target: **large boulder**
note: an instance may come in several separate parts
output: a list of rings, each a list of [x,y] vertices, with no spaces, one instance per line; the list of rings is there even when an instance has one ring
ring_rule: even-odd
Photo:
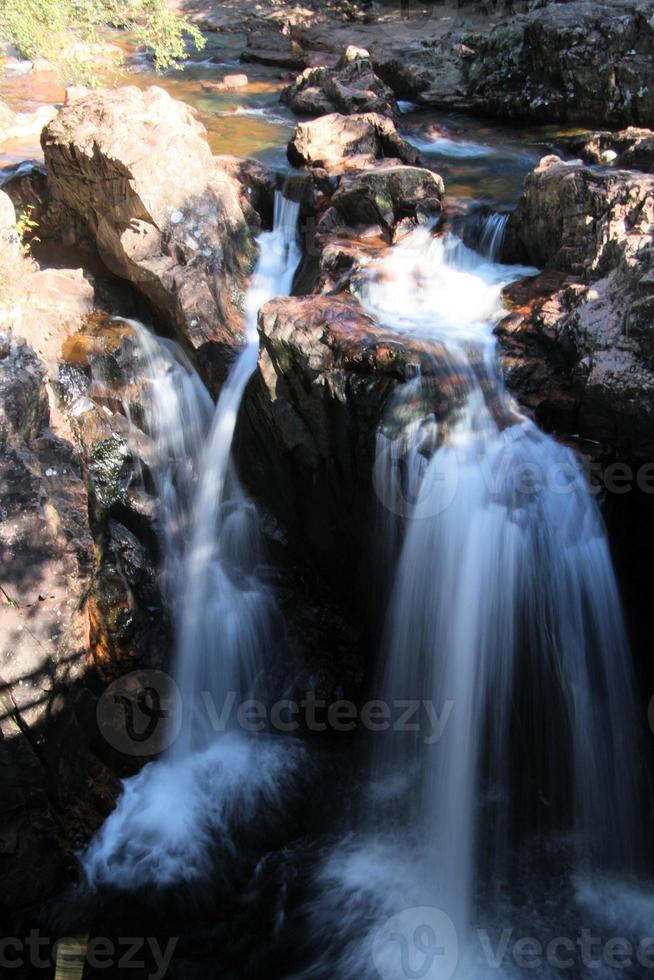
[[[466,398],[461,376],[438,344],[398,335],[378,325],[350,295],[337,296],[311,296],[274,299],[263,307],[259,315],[260,351],[257,371],[249,387],[239,421],[237,448],[239,464],[249,486],[311,554],[327,578],[351,599],[369,590],[374,541],[374,484],[377,438],[380,425],[393,425],[393,391],[421,372],[430,403],[424,414],[434,413],[442,421]]]
[[[393,91],[375,74],[369,53],[365,50],[350,46],[334,68],[324,67],[307,68],[282,93],[281,98],[296,114],[313,116],[338,112],[345,114],[373,112],[396,117],[399,112]]]
[[[468,90],[479,110],[489,109],[505,117],[568,120],[595,120],[609,124],[647,124],[654,119],[654,96],[649,81],[654,44],[654,28],[651,5],[638,3],[596,3],[580,0],[572,3],[552,3],[495,27],[486,39],[470,41],[478,56],[469,63]]]
[[[309,122],[299,124],[288,146],[288,157],[292,164],[324,168],[329,170],[346,169],[360,169],[377,159],[385,157],[417,166],[420,159],[417,150],[400,137],[392,121],[376,113],[348,115],[333,113]]]
[[[214,164],[204,129],[188,107],[155,86],[143,91],[133,87],[96,91],[65,106],[42,135],[51,198],[82,217],[96,243],[101,257],[110,270],[133,283],[150,301],[156,311],[198,357],[206,375],[214,382],[226,352],[243,341],[243,309],[245,281],[256,257],[253,239],[236,183]]]
[[[564,162],[556,156],[547,156],[526,178],[521,198],[507,225],[503,247],[503,258],[510,262],[526,261],[538,267],[549,266],[582,275],[586,271],[589,275],[615,264],[618,256],[629,256],[642,250],[649,242],[652,230],[652,195],[654,191],[654,178],[638,173],[608,169],[594,170]]]
[[[390,239],[398,226],[405,229],[432,219],[440,214],[444,185],[440,176],[420,167],[383,165],[378,167],[354,173],[345,174],[340,177],[338,187],[331,199],[329,211],[323,217],[318,229],[357,225],[378,226]]]
[[[517,284],[506,292],[514,311],[500,324],[499,335],[505,354],[508,383],[523,402],[531,407],[544,425],[568,436],[573,434],[594,441],[606,459],[614,453],[629,461],[654,459],[654,309],[653,286],[654,176],[608,169],[592,171],[547,157],[527,179],[521,201],[508,222],[504,258],[513,261],[526,261],[546,267],[544,274],[530,283]]]

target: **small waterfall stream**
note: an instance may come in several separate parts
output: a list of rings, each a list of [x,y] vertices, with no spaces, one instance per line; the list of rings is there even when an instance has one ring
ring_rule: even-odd
[[[145,426],[154,446],[151,470],[156,487],[163,562],[162,583],[173,620],[176,652],[175,679],[180,695],[179,733],[164,757],[127,781],[117,807],[88,849],[83,862],[90,882],[133,888],[207,876],[212,842],[222,834],[222,848],[229,848],[231,820],[237,814],[240,826],[255,818],[259,805],[271,810],[284,797],[299,752],[291,740],[250,739],[235,731],[216,732],[216,720],[230,704],[234,707],[262,690],[262,667],[269,663],[279,630],[274,596],[258,573],[262,555],[256,509],[242,491],[230,455],[239,406],[257,361],[257,311],[275,295],[288,294],[301,256],[297,236],[299,204],[276,193],[273,230],[259,235],[260,253],[248,292],[246,316],[247,343],[235,361],[214,408],[205,386],[177,346],[134,324],[149,392]]]
[[[515,925],[514,897],[526,887],[525,901],[536,910],[547,888],[543,880],[521,880],[516,857],[560,845],[567,881],[556,896],[602,870],[634,868],[639,830],[636,710],[624,624],[602,519],[575,456],[522,416],[505,389],[497,366],[492,326],[501,314],[501,288],[530,270],[503,266],[497,260],[505,221],[491,214],[474,252],[453,234],[438,238],[421,228],[372,263],[359,296],[383,325],[438,342],[465,397],[444,420],[431,415],[428,381],[419,376],[399,388],[389,408],[390,421],[379,434],[376,486],[388,511],[385,534],[402,537],[387,614],[382,673],[374,694],[385,705],[418,706],[411,722],[425,721],[427,705],[440,725],[374,735],[358,830],[329,853],[316,879],[320,897],[309,906],[318,953],[302,976],[394,980],[411,976],[442,980],[512,975],[489,967],[471,937],[473,928],[500,915],[500,926]]]

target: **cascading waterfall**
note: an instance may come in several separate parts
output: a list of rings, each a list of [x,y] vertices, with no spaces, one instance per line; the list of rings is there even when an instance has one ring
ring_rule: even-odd
[[[260,306],[274,296],[289,293],[300,256],[297,232],[299,204],[275,194],[274,228],[259,237],[260,254],[248,293],[246,316],[247,342],[234,363],[214,409],[208,392],[177,346],[134,324],[149,392],[145,428],[154,444],[149,461],[156,486],[163,560],[162,584],[174,625],[176,656],[175,679],[181,698],[181,730],[165,756],[125,782],[120,803],[83,856],[88,880],[128,888],[170,883],[207,874],[211,844],[220,833],[223,847],[229,849],[229,827],[236,812],[241,826],[261,808],[274,809],[286,793],[297,762],[297,748],[289,739],[249,738],[237,731],[215,731],[225,710],[261,692],[261,673],[278,641],[279,627],[273,595],[259,574],[262,555],[255,507],[242,492],[232,463],[231,448],[240,403],[257,361],[257,316]]]
[[[317,883],[323,894],[309,909],[319,954],[302,976],[347,978],[423,976],[434,980],[487,975],[468,937],[484,895],[510,896],[514,872],[510,856],[518,841],[528,848],[537,835],[571,841],[565,860],[572,877],[605,868],[630,868],[638,838],[638,742],[630,664],[619,598],[602,520],[575,455],[522,416],[502,385],[491,327],[501,313],[501,287],[530,270],[497,264],[504,223],[491,215],[481,243],[485,256],[471,250],[453,235],[437,238],[421,228],[370,265],[360,298],[381,324],[437,341],[465,395],[444,421],[430,414],[427,382],[419,376],[399,389],[379,438],[375,483],[388,509],[388,535],[404,531],[386,621],[383,677],[375,696],[388,704],[431,704],[441,727],[374,735],[371,776],[358,832],[325,860]],[[418,940],[436,915],[436,925],[451,934],[448,948],[430,959]],[[426,969],[413,974],[404,956],[412,941],[413,954]],[[530,885],[529,901],[540,897],[541,882]],[[461,951],[452,953],[452,934]]]

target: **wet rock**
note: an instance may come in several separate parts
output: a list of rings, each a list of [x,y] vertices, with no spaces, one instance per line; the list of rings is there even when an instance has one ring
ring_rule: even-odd
[[[333,113],[309,122],[299,124],[288,146],[288,157],[292,164],[324,168],[329,170],[342,169],[361,169],[375,160],[384,157],[415,165],[419,163],[419,153],[400,137],[392,121],[376,113],[355,114],[349,116]]]
[[[606,458],[613,454],[626,461],[649,460],[654,452],[654,371],[651,292],[654,220],[654,179],[644,174],[606,169],[590,171],[580,166],[566,165],[556,158],[546,158],[527,179],[521,201],[508,222],[504,258],[545,265],[545,272],[530,285],[518,284],[506,290],[514,309],[498,328],[509,383],[520,399],[534,411],[543,425],[565,435],[578,435],[599,444],[599,450]]]
[[[204,129],[185,105],[172,99],[156,86],[143,91],[130,87],[97,91],[64,107],[42,136],[51,197],[79,214],[87,225],[102,258],[112,272],[132,282],[196,356],[205,375],[215,388],[224,367],[225,356],[243,340],[244,283],[255,259],[255,246],[237,186],[213,161]]]
[[[88,668],[89,628],[84,603],[95,565],[93,541],[89,526],[87,497],[78,459],[71,443],[53,431],[45,367],[22,339],[0,335],[0,596],[3,626],[0,642],[0,766],[4,798],[0,810],[0,908],[7,916],[46,900],[70,876],[75,863],[69,825],[63,820],[61,805],[81,773],[68,767],[74,753],[79,762],[89,739],[78,731],[74,745],[64,740],[54,757],[49,757],[50,736],[72,710],[72,692],[82,682]],[[97,761],[84,772],[85,778],[104,767]]]
[[[330,210],[334,209],[339,216],[336,220],[351,226],[362,225],[378,225],[390,238],[398,225],[408,219],[411,225],[427,221],[440,214],[444,185],[442,179],[431,171],[409,166],[381,166],[376,168],[342,176],[338,187],[331,200]]]
[[[67,337],[67,325],[57,335],[64,344],[61,384],[52,385],[53,371],[18,334],[0,334],[0,594],[3,628],[0,638],[0,766],[4,791],[0,814],[0,914],[14,916],[51,898],[78,874],[76,854],[110,811],[118,789],[115,767],[130,767],[101,737],[96,722],[97,693],[105,682],[137,667],[161,667],[169,645],[157,582],[152,508],[145,506],[134,483],[134,447],[128,444],[126,419],[112,412],[129,397],[135,414],[137,407],[133,350],[129,348],[129,330],[124,326],[112,330],[95,326]],[[42,314],[33,307],[29,323],[35,337]],[[54,389],[58,388],[67,411],[62,411]]]
[[[369,53],[362,49],[350,46],[334,68],[324,67],[307,68],[281,95],[282,101],[287,102],[293,111],[300,115],[319,115],[337,112],[345,114],[374,112],[393,117],[399,116],[398,107],[392,90],[375,74]]]
[[[314,296],[275,299],[264,306],[259,317],[260,347],[258,370],[249,386],[239,423],[237,451],[242,472],[255,493],[312,554],[326,577],[340,591],[367,589],[370,583],[369,556],[374,555],[373,488],[377,431],[385,416],[396,386],[421,372],[433,382],[429,392],[430,410],[444,420],[465,395],[447,357],[437,344],[415,342],[382,329],[364,312],[353,297]]]

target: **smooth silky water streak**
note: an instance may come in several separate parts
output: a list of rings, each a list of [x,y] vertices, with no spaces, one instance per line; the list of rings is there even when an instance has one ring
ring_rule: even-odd
[[[523,272],[492,264],[453,240],[428,243],[409,262],[390,253],[369,283],[366,299],[377,316],[397,330],[407,326],[403,313],[390,306],[386,283],[389,277],[424,277],[424,291],[411,327],[439,339],[456,358],[486,364],[485,388],[495,390],[501,410],[492,410],[479,382],[472,385],[464,408],[449,422],[446,440],[425,468],[420,497],[408,521],[388,617],[383,698],[429,698],[438,710],[451,703],[450,719],[437,746],[425,746],[423,738],[387,738],[374,764],[379,774],[392,768],[418,773],[404,800],[414,826],[430,847],[429,863],[435,901],[464,933],[472,920],[480,845],[477,816],[485,794],[484,819],[494,830],[488,842],[496,864],[509,848],[516,789],[515,741],[526,737],[516,729],[516,701],[521,725],[534,727],[525,740],[530,751],[555,751],[556,761],[532,758],[544,797],[561,822],[570,810],[579,867],[630,866],[640,827],[636,801],[638,741],[634,724],[636,709],[622,613],[602,520],[573,453],[538,430],[512,407],[492,357],[492,319],[485,315],[482,284],[457,306],[449,285],[475,269],[478,279],[492,291]],[[499,252],[503,223],[492,220],[483,244],[490,254]],[[500,312],[498,288],[495,317]]]
[[[429,410],[428,379],[419,377],[398,388],[379,438],[375,485],[388,509],[388,536],[403,535],[386,622],[383,672],[375,696],[387,704],[429,702],[445,723],[433,742],[430,730],[374,735],[369,783],[356,836],[344,841],[326,858],[315,884],[322,894],[307,909],[318,953],[302,977],[330,975],[342,980],[382,976],[388,980],[406,976],[400,949],[424,923],[427,907],[442,915],[441,926],[457,938],[457,954],[433,958],[423,975],[431,980],[499,975],[479,962],[471,932],[489,883],[510,891],[516,882],[510,855],[520,839],[573,837],[574,845],[563,866],[575,877],[608,868],[628,873],[634,867],[639,831],[636,707],[622,613],[603,522],[574,454],[523,417],[502,385],[491,327],[502,313],[501,290],[505,284],[534,270],[498,264],[504,222],[490,218],[481,256],[452,235],[435,238],[421,228],[370,265],[359,295],[364,304],[384,326],[440,342],[465,394],[441,427]],[[537,879],[520,883],[535,902],[547,885]],[[405,296],[415,297],[413,309],[407,313]]]
[[[146,411],[146,427],[154,444],[153,477],[158,497],[158,520],[162,542],[164,594],[171,610],[175,634],[175,679],[181,695],[182,715],[180,732],[165,756],[126,781],[117,806],[83,856],[88,881],[129,889],[153,883],[163,885],[207,875],[210,867],[209,853],[217,838],[226,851],[231,847],[230,829],[236,819],[241,826],[261,812],[276,812],[290,790],[300,753],[292,739],[249,738],[235,731],[216,732],[216,720],[225,706],[262,692],[258,686],[265,663],[275,648],[279,626],[274,596],[256,572],[263,559],[256,510],[240,488],[230,455],[242,394],[257,364],[257,317],[260,307],[274,296],[289,293],[301,255],[297,235],[299,204],[276,193],[273,230],[259,235],[260,253],[247,296],[246,345],[238,355],[213,410],[207,391],[178,347],[135,325],[151,396]]]

